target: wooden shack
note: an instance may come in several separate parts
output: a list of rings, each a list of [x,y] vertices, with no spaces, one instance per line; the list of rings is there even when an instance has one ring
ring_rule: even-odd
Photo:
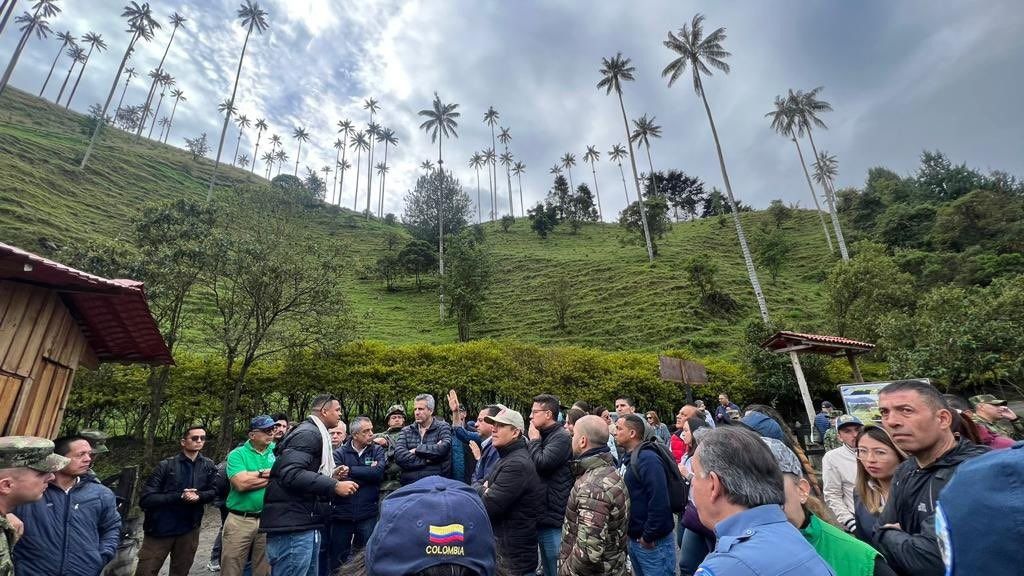
[[[170,365],[173,361],[147,304],[142,283],[131,280],[110,280],[83,272],[0,242],[0,435],[34,435],[52,438],[58,433],[75,374],[79,366],[93,368],[102,362],[133,362]]]

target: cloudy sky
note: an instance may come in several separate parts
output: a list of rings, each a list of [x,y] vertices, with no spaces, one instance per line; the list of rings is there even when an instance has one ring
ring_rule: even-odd
[[[471,196],[476,198],[476,176],[467,165],[469,155],[490,145],[490,133],[481,116],[493,105],[512,134],[511,152],[528,166],[523,188],[527,206],[544,196],[550,184],[549,170],[566,151],[576,154],[575,182],[593,180],[580,158],[589,144],[604,152],[596,170],[607,221],[626,204],[617,167],[603,160],[612,144],[625,141],[618,101],[595,88],[602,59],[621,51],[636,66],[636,81],[624,86],[625,104],[630,118],[654,114],[665,135],[651,147],[656,169],[679,168],[719,187],[721,179],[706,116],[688,78],[669,89],[659,73],[672,57],[661,41],[699,11],[707,14],[706,28],[726,27],[731,75],[718,74],[705,82],[737,198],[761,208],[777,197],[805,207],[812,204],[792,144],[771,131],[765,116],[775,96],[791,88],[825,87],[823,95],[836,110],[824,116],[831,129],[815,138],[819,146],[839,156],[841,186],[861,186],[868,168],[881,164],[909,175],[923,148],[940,149],[954,159],[985,170],[1000,169],[1024,176],[1024,73],[1024,7],[1016,0],[966,1],[925,0],[681,2],[677,1],[461,0],[403,1],[273,0],[259,2],[269,12],[270,30],[250,40],[239,85],[239,112],[266,119],[294,161],[296,144],[290,136],[295,125],[307,128],[313,140],[303,147],[301,165],[333,165],[337,121],[345,117],[365,127],[369,117],[361,102],[370,95],[381,103],[377,121],[397,131],[399,147],[390,151],[386,211],[401,212],[401,196],[413,183],[423,159],[436,159],[436,148],[420,129],[417,112],[430,104],[436,90],[444,102],[459,103],[459,139],[445,144],[446,165],[454,166]],[[155,69],[170,34],[166,21],[174,10],[189,19],[178,32],[165,66],[189,99],[178,108],[170,142],[181,146],[184,137],[207,132],[215,145],[220,126],[216,104],[228,97],[245,31],[236,20],[237,0],[166,0],[151,3],[163,27],[130,61],[139,70]],[[123,0],[60,0],[63,11],[51,24],[54,30],[101,33],[111,50],[92,57],[72,107],[82,112],[105,96],[129,38],[119,17]],[[14,85],[37,94],[59,44],[52,38],[30,41],[13,77]],[[128,90],[127,104],[143,101],[148,85],[138,77]],[[0,40],[0,63],[12,52],[17,33],[10,27]],[[347,174],[341,203],[352,206],[355,170]],[[250,129],[242,138],[242,150],[251,152],[256,132]],[[235,127],[230,128],[224,158],[234,150]],[[51,81],[46,97],[54,98],[60,82]],[[503,198],[508,198],[503,172],[498,180]],[[365,156],[360,200],[365,205]],[[55,74],[62,79],[67,61],[60,61]]]

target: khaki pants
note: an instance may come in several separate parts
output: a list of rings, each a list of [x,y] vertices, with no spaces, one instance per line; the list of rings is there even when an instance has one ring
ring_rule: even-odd
[[[173,537],[154,537],[146,535],[138,555],[138,563],[134,576],[157,576],[168,555],[170,555],[170,563],[169,576],[187,576],[191,568],[199,541],[200,528],[198,527],[185,534]]]
[[[224,521],[222,536],[221,569],[221,576],[241,576],[247,561],[251,555],[253,576],[270,576],[270,567],[266,557],[266,535],[258,532],[259,524],[259,518],[249,518],[229,513]]]

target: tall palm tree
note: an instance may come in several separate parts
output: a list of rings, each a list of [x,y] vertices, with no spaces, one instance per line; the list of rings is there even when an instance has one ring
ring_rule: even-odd
[[[383,219],[384,199],[386,190],[385,186],[386,180],[386,175],[388,171],[388,152],[389,146],[397,146],[399,141],[394,130],[390,128],[382,128],[380,135],[380,140],[384,142],[385,146],[385,151],[383,164],[386,169],[382,172],[378,171],[380,177],[380,185],[378,217]]]
[[[620,170],[620,175],[622,179],[627,207],[630,203],[628,189],[621,161],[622,158],[627,155],[627,149],[620,144],[614,144],[612,148],[608,153],[609,155],[609,159],[616,162]]]
[[[794,93],[791,89],[788,99],[793,107],[796,120],[797,137],[802,137],[805,131],[809,139],[816,162],[821,159],[813,138],[813,127],[827,129],[827,125],[818,117],[819,113],[831,111],[832,107],[827,101],[817,99],[817,95],[824,89],[820,86],[810,91],[806,92],[799,90]],[[849,255],[835,208],[834,197],[834,192],[831,179],[827,179],[822,185],[825,192],[825,196],[842,258],[845,262],[849,260]]]
[[[589,145],[582,158],[585,162],[589,162],[591,164],[595,190],[595,196],[597,201],[599,221],[603,221],[603,218],[600,199],[598,184],[596,177],[595,163],[600,159],[600,153],[594,145]]]
[[[261,35],[268,28],[267,13],[251,0],[245,0],[245,4],[240,7],[237,13],[241,25],[247,29],[237,68],[230,101],[234,104],[237,91],[238,83],[248,41],[254,29]],[[231,115],[226,113],[218,145],[218,149],[213,172],[210,180],[207,197],[208,203],[212,194],[220,158]]]
[[[293,131],[292,137],[297,140],[298,147],[297,152],[294,176],[297,176],[301,153],[301,147],[303,142],[308,142],[310,137],[304,127],[296,127]]]
[[[815,170],[815,179],[826,191],[826,198],[829,203],[830,212],[840,248],[840,251],[844,261],[849,261],[849,256],[836,212],[834,201],[835,196],[834,181],[838,174],[838,164],[835,155],[829,155],[826,150],[822,150],[814,164]]]
[[[237,164],[242,168],[248,167],[250,162],[248,155],[243,153],[237,157]]]
[[[492,166],[496,165],[496,156],[494,148],[487,148],[482,153],[483,158],[488,168],[489,183],[491,186],[491,196],[490,200],[491,204],[491,220],[497,220],[498,206],[497,200],[498,196],[493,184],[490,180],[491,173],[490,171]]]
[[[469,162],[469,166],[474,169],[476,173],[477,189],[478,224],[481,223],[482,218],[481,199],[481,192],[479,176],[479,168],[485,165],[483,155],[479,152],[474,152],[470,158]]]
[[[360,161],[362,152],[368,150],[370,145],[365,131],[357,131],[352,137],[349,144],[357,150],[357,155],[356,164],[357,172],[354,192],[353,211],[357,210],[359,191],[359,184],[361,165]]]
[[[0,79],[0,96],[3,93],[17,64],[21,54],[33,33],[40,39],[47,37],[51,31],[47,19],[55,16],[62,11],[56,4],[56,0],[38,0],[32,13],[24,12],[21,16],[15,17],[15,22],[21,24],[22,35],[7,66],[3,75]],[[13,2],[9,8],[13,12]],[[8,12],[5,17],[12,13]]]
[[[508,128],[501,127],[497,139],[504,145],[505,151],[499,158],[505,167],[509,197],[510,207],[510,215],[514,216],[514,205],[512,188],[511,183],[511,173],[512,157],[508,147],[508,142],[512,139]],[[504,161],[507,155],[508,161]]]
[[[59,32],[56,34],[56,38],[61,41],[60,46],[51,65],[49,72],[39,93],[39,97],[42,97],[54,70],[57,62],[67,46],[76,44],[76,39],[74,35],[73,36],[69,30],[64,32]]]
[[[70,104],[74,96],[88,62],[94,49],[101,52],[107,49],[107,45],[100,34],[91,32],[86,34],[81,38],[82,42],[90,46],[86,56],[86,59],[79,71],[79,73],[65,106],[66,110],[70,108]]]
[[[433,171],[434,166],[433,162],[427,159],[420,163],[420,168],[424,170],[428,174]]]
[[[329,165],[324,165],[320,170],[324,175],[324,183],[326,184],[327,181],[333,171],[333,168]]]
[[[333,144],[333,147],[336,151],[335,165],[338,166],[341,162],[341,151],[345,146],[345,138],[337,138]],[[340,170],[335,170],[334,175],[329,202],[334,205],[334,199],[337,189],[338,179]],[[339,196],[339,206],[340,204],[340,194]]]
[[[526,213],[523,196],[522,181],[522,176],[526,170],[526,164],[520,161],[516,161],[512,169],[512,173],[517,176],[521,206],[521,212],[524,216]]]
[[[276,175],[280,175],[281,170],[284,165],[288,162],[289,157],[287,153],[281,148],[275,152],[275,158],[277,166],[277,171]]]
[[[162,128],[158,136],[158,141],[162,142],[165,131],[170,124],[168,117],[164,116],[158,121],[158,125]]]
[[[236,141],[236,149],[233,156],[237,159],[241,140],[245,129],[251,126],[251,122],[246,115],[242,114],[236,118],[236,123],[239,129],[238,135]]]
[[[645,146],[649,160],[650,176],[654,194],[658,193],[655,171],[653,165],[650,142],[650,138],[660,138],[662,128],[654,123],[654,117],[649,118],[645,113],[641,118],[633,121],[635,127],[633,132],[630,137],[632,141],[637,142],[638,146],[641,145]]]
[[[352,131],[354,130],[354,126],[351,121],[346,119],[337,122],[338,129],[338,133],[341,134],[342,145],[341,154],[341,164],[347,164],[346,158],[348,145]],[[337,194],[339,207],[341,204],[341,200],[344,184],[344,174],[345,170],[340,170],[341,174],[339,188]]]
[[[684,25],[679,31],[679,36],[670,31],[664,45],[678,56],[662,70],[662,76],[667,77],[670,88],[689,66],[692,72],[693,87],[697,95],[701,97],[709,122],[713,136],[728,199],[748,274],[764,324],[770,323],[767,307],[742,225],[728,175],[717,131],[701,79],[702,74],[709,76],[712,74],[710,67],[727,74],[730,68],[724,59],[731,55],[722,46],[722,42],[726,37],[725,28],[718,28],[705,37],[703,31],[704,15],[696,14],[690,23]]]
[[[272,167],[275,160],[275,155],[273,151],[267,151],[261,156],[261,160],[264,162],[266,170],[265,171],[265,178],[269,180]]]
[[[167,87],[174,86],[176,82],[175,78],[168,73],[164,72],[161,76],[159,83],[161,87],[160,97],[156,108],[153,115],[155,119],[159,113],[164,98],[166,93]],[[153,125],[151,125],[149,132],[146,137],[151,139],[153,129]]]
[[[60,89],[55,102],[58,106],[76,64],[84,64],[86,57],[86,50],[80,46],[74,45],[67,49],[67,54],[71,59],[72,61],[65,78]]]
[[[343,158],[341,161],[336,164],[336,175],[339,171],[341,174],[341,181],[343,182],[344,177],[344,173],[349,170],[352,166],[350,162]],[[340,208],[341,205],[342,188],[339,187],[337,195],[337,203]]]
[[[438,187],[440,191],[442,178],[443,166],[442,143],[445,138],[457,138],[457,119],[461,114],[457,112],[458,104],[454,103],[443,104],[437,92],[430,108],[419,111],[419,115],[427,118],[419,127],[430,134],[432,142],[437,141],[438,145],[438,165],[435,173],[438,180]],[[444,269],[444,258],[443,243],[444,229],[443,206],[438,205],[439,233],[439,277],[442,281],[439,296],[439,319],[444,320],[444,291],[443,287]],[[443,198],[443,194],[439,194],[439,200]]]
[[[172,27],[172,31],[164,52],[160,61],[156,69],[157,74],[153,78],[143,108],[143,118],[147,118],[149,114],[151,105],[160,76],[164,72],[163,67],[165,61],[176,34],[177,29],[183,25],[186,19],[176,12],[171,15],[170,23]],[[136,133],[136,142],[141,138],[143,122],[138,129]]]
[[[367,186],[366,190],[367,198],[367,211],[369,211],[369,200],[371,192],[372,169],[373,153],[374,145],[378,135],[379,126],[374,123],[374,118],[375,114],[380,108],[378,101],[371,97],[364,100],[363,106],[364,110],[369,110],[370,116],[367,133],[367,138],[369,146],[368,154],[367,175]]]
[[[570,190],[574,192],[575,189],[571,173],[571,169],[576,163],[576,159],[574,153],[566,152],[560,160],[562,168],[566,170],[568,175]]]
[[[491,216],[492,220],[497,220],[497,196],[498,192],[497,187],[496,158],[496,153],[492,153],[489,157],[488,172],[489,179],[492,180],[491,187],[491,201],[492,211]],[[491,128],[492,143],[491,150],[496,151],[495,127],[500,119],[500,114],[493,106],[489,106],[483,117],[484,121]]]
[[[385,162],[379,162],[374,166],[379,177],[380,187],[381,189],[379,198],[381,198],[378,209],[378,219],[383,215],[379,215],[383,205],[382,199],[383,191],[383,183],[386,175],[389,169]],[[370,215],[367,211],[367,218],[368,220]]]
[[[774,101],[775,109],[765,114],[765,116],[771,118],[771,127],[779,134],[792,140],[796,147],[801,166],[820,220],[830,253],[834,253],[834,247],[832,243],[830,234],[808,171],[798,140],[795,136],[796,112],[792,99],[785,99],[780,96],[776,96]]]
[[[553,167],[549,169],[549,174],[551,174],[557,177],[557,176],[562,174],[562,167],[557,164],[553,166]]]
[[[124,70],[124,74],[126,78],[124,87],[117,106],[115,110],[114,117],[116,118],[118,113],[121,109],[126,92],[129,84],[134,77],[137,76],[137,72],[135,71],[134,67],[130,67]]]
[[[622,57],[621,53],[617,53],[613,58],[602,58],[602,67],[600,71],[602,78],[597,84],[598,89],[605,89],[606,94],[610,94],[614,91],[618,98],[628,144],[629,156],[641,214],[641,220],[649,261],[653,262],[654,254],[647,220],[645,204],[640,189],[639,178],[632,143],[629,139],[630,131],[622,94],[622,83],[634,80],[635,68],[630,65],[630,59]]]
[[[274,151],[282,145],[282,140],[280,136],[274,133],[269,139],[271,146],[271,151]]]
[[[14,10],[17,0],[3,0],[3,2],[0,6],[0,34],[2,34],[8,22],[10,17]]]
[[[262,132],[268,129],[268,126],[265,119],[261,118],[258,118],[255,123],[255,128],[257,129],[258,133],[253,155],[253,161],[251,171],[250,173],[253,174],[255,166],[255,160],[257,157],[261,139]]]
[[[151,9],[148,3],[140,5],[133,0],[125,8],[121,15],[128,20],[129,26],[128,30],[132,35],[113,80],[104,105],[100,115],[100,119],[96,124],[88,146],[80,164],[80,169],[84,169],[99,137],[102,128],[105,123],[106,114],[127,61],[135,49],[135,45],[139,39],[150,41],[153,37],[154,31],[160,27],[153,17]]]

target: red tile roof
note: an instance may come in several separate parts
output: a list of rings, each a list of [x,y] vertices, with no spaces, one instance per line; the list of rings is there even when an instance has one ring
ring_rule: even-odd
[[[787,331],[780,331],[763,343],[760,347],[776,351],[793,346],[803,346],[802,350],[829,354],[851,351],[857,353],[866,353],[875,348],[874,344],[859,341],[836,336],[810,334]]]
[[[148,306],[142,282],[120,279],[107,279],[84,272],[0,242],[0,279],[27,283],[51,289],[59,293],[77,321],[97,359],[101,361],[134,362],[160,365],[174,362]]]

